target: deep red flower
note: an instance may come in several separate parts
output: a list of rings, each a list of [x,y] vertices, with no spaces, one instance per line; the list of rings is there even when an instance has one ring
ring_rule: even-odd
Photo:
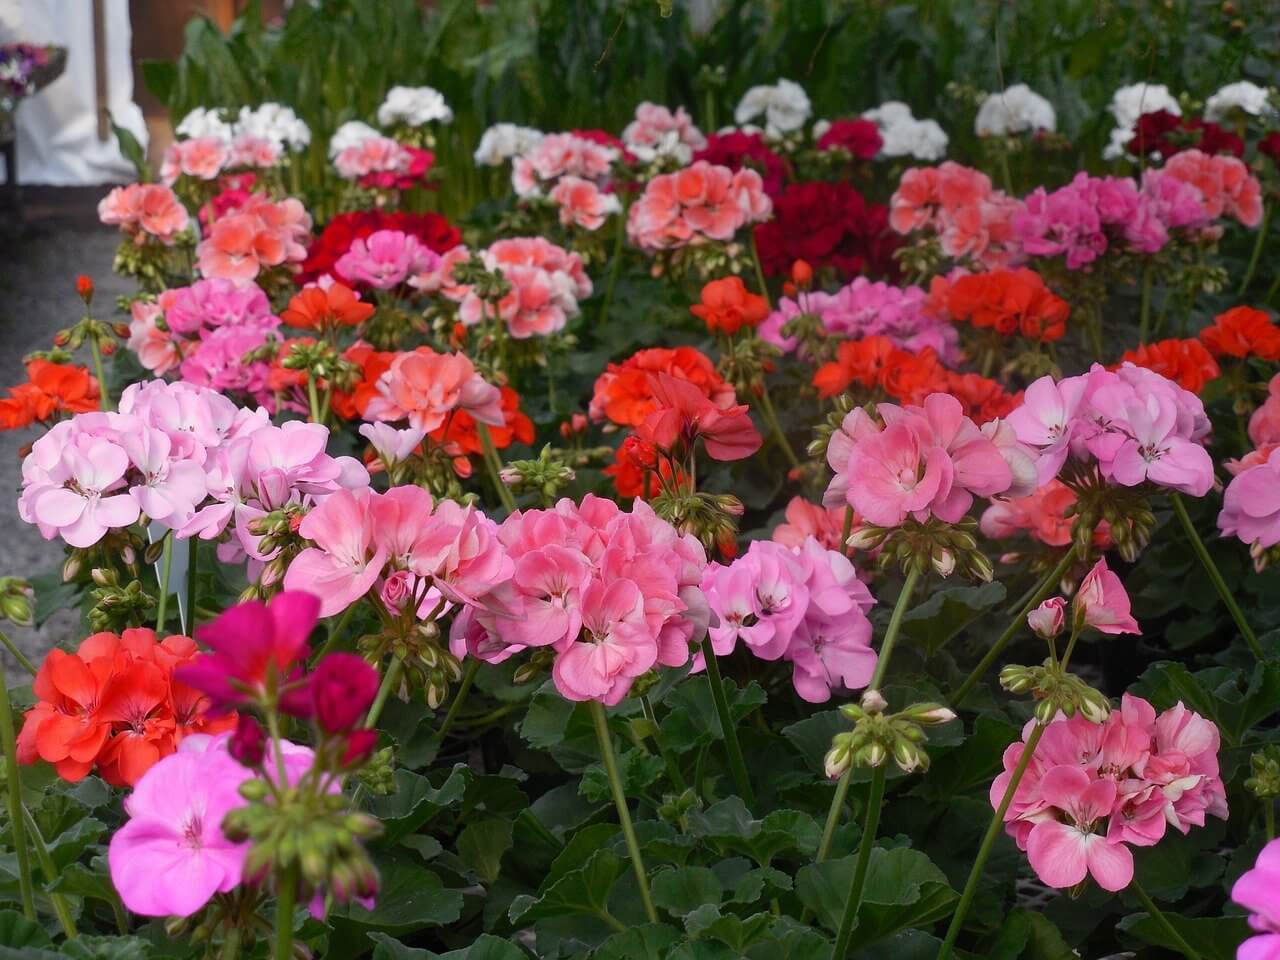
[[[329,735],[348,732],[361,722],[377,694],[380,681],[377,671],[358,655],[336,651],[324,657],[307,679],[313,707],[313,715],[320,728]]]
[[[1280,165],[1280,131],[1273,131],[1260,139],[1257,146],[1258,152],[1270,157],[1277,165]]]
[[[878,154],[883,144],[883,139],[877,124],[869,120],[857,118],[834,120],[828,129],[818,140],[817,147],[821,150],[844,149],[857,159],[870,160]]]
[[[241,714],[238,720],[237,726],[228,743],[228,751],[232,757],[245,766],[256,767],[261,763],[265,754],[266,736],[261,724],[251,715]]]
[[[1194,148],[1210,155],[1224,153],[1242,157],[1245,145],[1241,138],[1216,124],[1198,117],[1185,118],[1163,110],[1143,114],[1135,126],[1134,134],[1125,146],[1128,152],[1140,157],[1155,153],[1166,159],[1180,152]]]
[[[372,210],[342,213],[332,219],[309,248],[308,255],[295,279],[299,287],[332,272],[337,259],[347,253],[354,239],[364,238],[380,230],[397,230],[414,235],[426,246],[437,253],[444,253],[461,243],[461,232],[440,214],[429,212],[419,214],[404,212],[387,212]]]
[[[755,237],[764,271],[771,276],[785,276],[796,259],[803,259],[816,269],[831,266],[844,278],[860,275],[893,276],[898,272],[892,254],[902,240],[888,228],[888,207],[867,203],[855,188],[846,183],[807,182],[790,185],[774,201],[774,218],[755,227]]]

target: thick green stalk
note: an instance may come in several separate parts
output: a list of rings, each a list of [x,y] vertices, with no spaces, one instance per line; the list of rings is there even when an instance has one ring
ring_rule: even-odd
[[[31,662],[3,632],[0,632],[0,642],[11,656],[33,677],[37,674],[37,669]]]
[[[1268,234],[1274,206],[1268,205],[1265,209],[1265,213],[1257,233],[1251,256],[1245,275],[1237,292],[1237,298],[1243,298],[1253,279],[1263,251]]]
[[[170,530],[165,533],[162,546],[161,569],[158,603],[156,617],[156,636],[163,636],[165,632],[165,627],[172,562],[173,544],[173,532]]]
[[[21,782],[11,704],[6,682],[0,677],[0,736],[5,756],[6,778],[6,796],[17,863],[20,898],[24,915],[30,920],[36,920],[33,889],[21,794]]]
[[[1196,530],[1179,493],[1171,492],[1170,497],[1173,507],[1201,563],[1227,609],[1254,655],[1260,662],[1267,658],[1254,631],[1246,619],[1231,590],[1209,554],[1203,541]]]
[[[299,868],[296,862],[290,864],[278,877],[273,960],[293,960],[293,924],[299,876]]]
[[[241,956],[240,946],[241,942],[241,930],[237,927],[231,927],[226,933],[224,939],[222,948],[220,954],[222,960],[238,960]]]
[[[436,738],[442,741],[451,728],[462,706],[465,702],[479,669],[481,661],[475,657],[470,657],[457,690],[442,722],[436,733]]]
[[[1010,625],[973,670],[950,701],[951,707],[957,709],[1002,653],[1014,636],[1026,625],[1026,616],[1051,594],[1075,560],[1077,549],[1073,546],[1031,592]]]
[[[515,513],[516,507],[513,495],[501,477],[502,465],[501,460],[494,445],[490,432],[485,424],[477,421],[477,429],[482,442],[484,459],[500,501],[508,513]]]
[[[659,922],[650,894],[647,874],[627,804],[627,800],[618,768],[604,706],[597,700],[591,700],[590,706],[602,760],[604,765],[639,889],[646,916],[650,922]]]
[[[59,877],[59,872],[45,844],[38,825],[25,805],[21,805],[22,817],[27,836],[30,840],[39,862],[47,884],[51,884]],[[78,932],[71,913],[70,906],[65,896],[60,893],[46,891],[65,936],[69,939],[76,939]]]
[[[310,418],[310,422],[314,423],[318,423],[322,422],[319,400],[314,375],[309,371],[307,381],[307,386]]]
[[[851,782],[851,774],[852,768],[848,768],[839,779],[834,796],[830,805],[823,832],[815,857],[815,863],[823,863],[829,854],[835,831],[838,825],[841,811],[843,810]]]
[[[975,896],[988,858],[995,841],[1004,824],[1004,818],[1019,784],[1027,769],[1046,726],[1037,722],[1025,745],[1018,763],[998,807],[994,812],[948,929],[942,946],[939,951],[937,960],[947,960],[951,955],[969,909]]]
[[[101,351],[96,337],[91,334],[87,337],[89,343],[96,376],[99,384],[100,398],[100,409],[105,412],[113,410],[113,405],[105,375]]]
[[[913,565],[905,580],[898,597],[880,649],[876,667],[873,677],[868,686],[867,690],[879,690],[884,680],[890,658],[900,631],[902,621],[908,609],[910,600],[923,574],[920,568]]]
[[[402,661],[393,655],[373,703],[365,720],[364,727],[369,729],[374,727],[391,693],[399,684],[402,667]]]
[[[766,384],[762,382],[760,398],[761,402],[760,408],[766,422],[793,469],[799,469],[802,465],[786,437],[780,425]]]
[[[886,769],[883,763],[873,769],[865,823],[854,872],[832,954],[833,960],[843,960],[848,954],[849,944],[862,900],[871,852],[874,845],[885,789]]]
[[[724,739],[730,767],[738,793],[749,809],[755,803],[740,745],[724,691],[723,682],[714,648],[709,633],[702,641],[702,648],[708,680]]]
[[[1152,900],[1139,883],[1135,876],[1130,887],[1150,916],[1161,926],[1180,952],[1190,960],[1201,960],[1200,954],[1189,944]]]

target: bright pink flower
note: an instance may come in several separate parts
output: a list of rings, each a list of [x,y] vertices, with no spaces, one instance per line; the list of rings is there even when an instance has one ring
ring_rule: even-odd
[[[99,204],[99,217],[103,223],[116,225],[139,246],[152,238],[167,246],[172,246],[178,235],[188,227],[190,219],[186,210],[169,187],[158,184],[132,184],[115,188]]]
[[[1062,819],[1045,819],[1035,825],[1027,840],[1027,852],[1031,865],[1043,882],[1052,887],[1069,889],[1091,875],[1103,889],[1114,892],[1124,889],[1132,881],[1134,865],[1131,852],[1123,843],[1112,842],[1094,830],[1098,823],[1110,814],[1117,795],[1117,784],[1111,780],[1093,780],[1080,768],[1063,765],[1049,770],[1040,782],[1040,788],[1049,805]]]
[[[1111,419],[1124,422],[1126,436],[1115,451],[1104,474],[1124,486],[1135,486],[1147,480],[1165,487],[1199,497],[1208,492],[1214,483],[1213,462],[1208,452],[1202,445],[1178,436],[1178,410],[1175,402],[1156,393],[1111,396],[1098,390],[1093,401],[1096,408],[1114,411]]]
[[[1194,149],[1180,152],[1168,160],[1163,169],[1166,174],[1192,185],[1201,192],[1204,215],[1212,221],[1226,214],[1233,216],[1246,227],[1257,227],[1262,217],[1261,186],[1246,165],[1236,157],[1224,155],[1211,156]]]
[[[1242,469],[1229,483],[1223,496],[1223,508],[1218,517],[1218,526],[1224,535],[1237,537],[1247,544],[1268,548],[1280,542],[1280,458],[1273,450],[1262,463]]]
[[[320,601],[314,594],[292,591],[278,594],[267,605],[255,601],[242,603],[227,609],[215,620],[196,629],[196,639],[213,652],[202,652],[192,664],[180,667],[174,674],[178,679],[208,696],[215,710],[225,710],[241,703],[252,702],[264,696],[269,674],[274,673],[278,682],[283,682],[293,665],[306,656],[310,634],[319,617]]]
[[[524,602],[522,616],[504,628],[504,634],[524,646],[549,646],[566,644],[576,639],[582,627],[582,594],[590,583],[591,565],[587,557],[578,550],[551,543],[522,555],[516,563],[512,583]]]
[[[501,390],[484,380],[464,354],[440,354],[423,347],[415,351],[399,354],[376,384],[378,395],[365,409],[366,419],[388,422],[407,419],[412,428],[429,434],[442,426],[454,410],[464,410],[477,420],[491,426],[504,426],[506,421],[501,409]]]
[[[227,893],[240,884],[249,844],[229,842],[220,829],[228,812],[245,804],[238,787],[253,774],[220,749],[203,752],[181,751],[160,760],[141,778],[123,804],[130,819],[111,837],[108,859],[112,882],[128,910],[146,916],[192,916],[217,893]]]
[[[628,216],[628,233],[633,242],[645,250],[655,251],[714,240],[728,242],[742,226],[767,219],[772,209],[772,203],[763,189],[763,182],[755,171],[745,169],[735,172],[726,167],[698,161],[674,173],[659,175],[647,184],[643,195],[631,206]]]
[[[386,550],[374,543],[374,521],[370,507],[371,492],[366,488],[355,492],[344,490],[328,497],[303,518],[298,531],[300,535],[316,544],[300,552],[290,564],[284,579],[285,589],[312,593],[320,599],[320,616],[325,617],[339,613],[364,596],[381,573],[387,559]]]
[[[1263,404],[1254,411],[1249,420],[1248,429],[1249,438],[1256,447],[1280,442],[1280,373],[1269,380],[1267,397]]]
[[[160,294],[158,302],[163,311],[166,323],[173,332],[190,337],[215,328],[233,326],[271,326],[274,320],[269,299],[259,286],[242,286],[225,279],[196,280],[191,286],[168,289]]]
[[[1037,470],[1041,485],[1055,478],[1069,455],[1074,420],[1087,384],[1085,377],[1066,378],[1056,383],[1051,376],[1045,376],[1033,382],[1024,393],[1022,405],[1010,413],[1006,420],[1013,428],[1019,441],[1039,451]]]
[[[1085,624],[1105,634],[1114,635],[1122,633],[1141,633],[1139,625],[1132,617],[1130,600],[1118,576],[1109,570],[1104,556],[1099,560],[1081,582],[1073,602],[1073,612],[1076,617],[1082,617]]]
[[[1250,912],[1249,924],[1259,935],[1246,940],[1240,947],[1237,954],[1238,960],[1274,960],[1280,956],[1280,840],[1271,840],[1260,851],[1254,866],[1239,877],[1232,887],[1231,896],[1235,902]]]
[[[1046,600],[1027,615],[1028,624],[1037,635],[1046,639],[1051,639],[1059,635],[1064,629],[1066,600],[1061,597],[1054,597]]]
[[[598,700],[608,705],[615,705],[625,696],[634,680],[652,667],[656,660],[656,649],[644,620],[644,598],[639,588],[629,580],[617,580],[607,585],[600,581],[593,581],[582,594],[583,638],[572,644],[557,657],[553,670],[553,678],[561,695],[575,701]]]
[[[380,230],[365,238],[358,238],[353,241],[350,250],[336,261],[335,269],[339,276],[351,283],[361,283],[380,290],[391,289],[403,283],[410,277],[433,270],[439,263],[439,255],[421,243],[415,236],[396,230]]]

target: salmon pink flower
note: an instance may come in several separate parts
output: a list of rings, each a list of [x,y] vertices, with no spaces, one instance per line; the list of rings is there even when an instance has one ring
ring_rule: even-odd
[[[1064,818],[1043,819],[1033,827],[1027,840],[1028,859],[1041,880],[1052,887],[1069,889],[1091,875],[1102,889],[1114,892],[1126,888],[1132,880],[1134,868],[1132,854],[1128,847],[1093,831],[1099,822],[1110,814],[1117,797],[1117,784],[1109,779],[1093,780],[1081,769],[1063,765],[1049,770],[1040,782],[1040,788],[1052,812]]]
[[[1129,598],[1118,576],[1109,570],[1105,558],[1101,558],[1083,579],[1073,601],[1073,613],[1077,620],[1105,634],[1114,635],[1122,633],[1141,633],[1139,626],[1130,613],[1131,607]]]
[[[317,545],[305,549],[294,558],[285,574],[284,585],[286,590],[309,592],[320,598],[319,616],[326,617],[341,612],[364,596],[381,573],[387,559],[386,550],[374,544],[374,523],[370,506],[371,492],[366,488],[356,491],[343,490],[327,497],[304,517],[298,529],[299,534]]]
[[[1027,622],[1033,632],[1043,639],[1052,639],[1058,636],[1064,628],[1066,600],[1061,597],[1053,597],[1044,601],[1027,615]]]
[[[573,701],[597,700],[607,705],[615,705],[625,696],[634,680],[652,667],[656,660],[657,649],[645,624],[643,595],[634,582],[623,579],[606,584],[598,580],[591,583],[582,594],[583,637],[573,643],[556,658],[552,676],[561,695]]]
[[[576,226],[591,231],[598,230],[604,223],[608,216],[622,211],[617,195],[603,192],[596,183],[571,175],[560,178],[550,193],[550,200],[559,207],[559,219],[563,226]]]

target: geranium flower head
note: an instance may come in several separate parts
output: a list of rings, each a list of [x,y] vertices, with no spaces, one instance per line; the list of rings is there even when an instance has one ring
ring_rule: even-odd
[[[1108,568],[1105,558],[1100,558],[1081,582],[1073,602],[1073,613],[1078,621],[1105,634],[1114,635],[1122,633],[1141,633],[1139,626],[1132,616],[1130,600],[1118,576]]]
[[[768,302],[765,297],[749,292],[739,276],[731,276],[720,280],[710,281],[702,287],[701,302],[690,307],[690,312],[705,322],[709,331],[713,333],[719,332],[732,336],[745,327],[753,328],[758,326],[769,313]]]
[[[324,288],[318,286],[305,288],[293,297],[281,315],[281,319],[284,323],[297,328],[321,331],[336,327],[356,327],[371,317],[376,309],[375,304],[362,302],[351,289],[343,284],[335,282]]]

